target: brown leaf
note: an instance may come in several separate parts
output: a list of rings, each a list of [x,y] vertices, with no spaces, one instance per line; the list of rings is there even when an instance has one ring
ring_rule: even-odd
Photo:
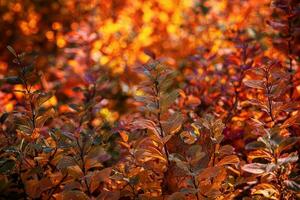
[[[252,164],[247,164],[243,166],[242,165],[242,170],[243,170],[250,173],[255,174],[261,174],[267,171],[266,170],[267,165],[266,164],[254,163],[250,163]]]
[[[291,137],[284,139],[279,145],[277,149],[276,149],[279,153],[290,148],[294,145],[300,141],[300,137]]]
[[[97,198],[97,200],[119,200],[120,198],[120,192],[118,191],[101,191],[101,193]]]
[[[26,192],[31,198],[38,198],[40,195],[41,191],[39,189],[39,181],[37,180],[29,180],[25,182],[25,186]]]
[[[244,84],[249,87],[256,89],[263,89],[265,88],[263,80],[248,80],[244,81]]]
[[[272,27],[277,30],[281,30],[287,28],[287,25],[281,22],[268,20],[267,23]]]
[[[201,180],[209,179],[214,177],[218,175],[218,174],[222,168],[218,166],[214,166],[216,167],[210,167],[206,168],[199,174],[198,179]]]
[[[278,199],[279,193],[279,192],[275,186],[271,184],[266,183],[262,183],[258,185],[253,188],[251,194],[254,195],[262,195],[266,198],[270,199],[274,199],[274,200]]]
[[[62,199],[65,200],[88,200],[90,199],[84,192],[76,190],[71,190],[69,191],[64,191],[62,194]]]
[[[110,168],[106,168],[100,171],[95,171],[90,173],[89,176],[90,188],[91,192],[93,192],[99,187],[101,182],[105,182],[109,177],[111,173],[112,169]]]
[[[256,150],[251,152],[250,152],[247,157],[248,157],[249,162],[251,162],[255,159],[258,158],[265,159],[269,161],[274,161],[274,159],[271,153],[268,152],[263,150]]]
[[[239,163],[240,161],[238,157],[239,156],[234,155],[231,155],[227,156],[223,158],[218,162],[216,166],[220,166],[229,165],[233,164],[234,165]]]
[[[168,200],[185,200],[185,195],[183,193],[179,192],[176,192],[174,193],[168,197]]]

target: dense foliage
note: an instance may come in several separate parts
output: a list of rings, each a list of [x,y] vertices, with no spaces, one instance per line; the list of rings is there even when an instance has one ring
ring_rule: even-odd
[[[0,5],[1,54],[0,59],[0,199],[150,199],[166,199],[170,200],[189,199],[281,199],[285,200],[300,199],[300,101],[300,2],[296,0],[185,0],[76,0],[72,1],[58,0],[1,0]]]

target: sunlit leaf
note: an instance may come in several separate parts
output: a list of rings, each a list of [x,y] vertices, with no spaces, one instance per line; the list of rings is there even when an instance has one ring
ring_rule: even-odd
[[[238,156],[234,155],[231,155],[227,156],[223,158],[218,162],[216,166],[231,165],[231,164],[235,165],[239,163],[240,162],[240,158],[239,160]]]
[[[266,198],[271,199],[278,199],[279,192],[276,188],[276,187],[270,184],[265,183],[261,183],[263,184],[260,184],[254,187],[252,191],[252,195],[262,195]]]
[[[273,155],[270,153],[266,151],[262,150],[257,150],[250,152],[247,157],[248,157],[249,161],[252,162],[254,160],[259,158],[260,159],[265,159],[269,161],[274,161]]]
[[[193,134],[193,132],[188,131],[184,131],[180,133],[181,138],[185,143],[189,144],[193,144],[197,141],[198,137],[197,135]]]
[[[283,165],[289,163],[293,163],[297,162],[299,158],[297,153],[292,153],[290,154],[288,156],[284,157],[277,158],[279,159],[277,161],[278,165]]]

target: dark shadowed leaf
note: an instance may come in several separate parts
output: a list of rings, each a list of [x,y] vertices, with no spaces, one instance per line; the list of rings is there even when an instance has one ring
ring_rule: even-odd
[[[15,164],[16,164],[14,160],[1,160],[0,163],[0,173],[7,173],[11,171],[15,166]]]
[[[76,104],[69,104],[69,107],[78,112],[82,111],[81,110],[80,106]]]
[[[0,118],[0,123],[4,123],[7,118],[9,115],[9,114],[5,112],[5,113],[2,114]]]
[[[13,84],[11,85],[20,84],[22,83],[22,81],[19,77],[15,76],[10,76],[12,77],[6,77],[5,79],[8,84]]]
[[[36,118],[36,127],[40,128],[43,127],[44,123],[50,118],[54,116],[54,110],[51,108],[49,109],[44,113]]]
[[[256,141],[248,143],[245,147],[246,150],[253,150],[265,148],[266,146],[263,142],[259,141]]]
[[[284,183],[287,187],[287,188],[296,192],[300,192],[300,184],[295,182],[296,181],[289,180],[285,180]]]
[[[144,49],[144,53],[150,57],[155,60],[156,58],[156,56],[154,52],[149,49],[145,48],[147,49]]]
[[[8,45],[7,48],[16,58],[17,56],[17,54],[13,47],[12,47]]]
[[[279,145],[277,149],[278,152],[281,152],[290,148],[298,142],[300,141],[300,137],[291,137],[284,139]]]

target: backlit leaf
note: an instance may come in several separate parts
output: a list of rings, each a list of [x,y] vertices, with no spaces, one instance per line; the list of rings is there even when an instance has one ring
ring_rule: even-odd
[[[235,165],[239,163],[240,161],[238,157],[239,156],[234,155],[230,155],[228,156],[227,156],[223,158],[218,162],[216,166],[231,165],[231,164]]]
[[[248,81],[244,81],[244,84],[249,87],[256,89],[264,89],[263,81],[261,80],[246,80]]]

